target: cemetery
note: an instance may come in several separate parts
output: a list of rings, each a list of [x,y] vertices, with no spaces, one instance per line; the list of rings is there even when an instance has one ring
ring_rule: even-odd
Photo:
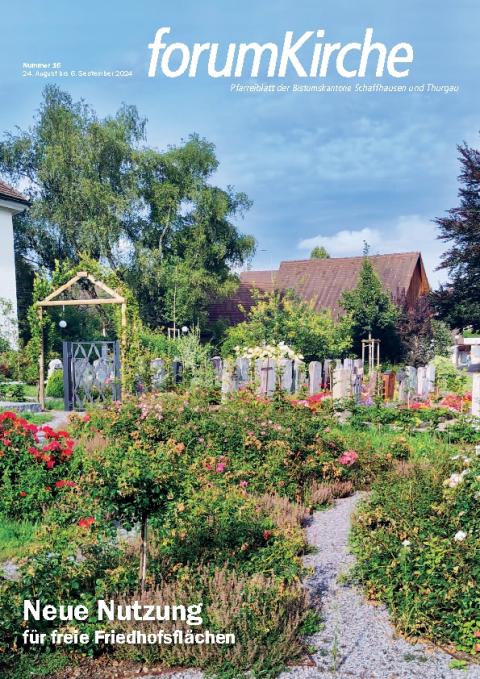
[[[133,106],[103,120],[56,87],[48,88],[34,125],[19,138],[9,134],[0,147],[0,171],[13,181],[24,178],[29,198],[0,180],[0,225],[9,249],[0,269],[5,295],[0,301],[0,673],[4,679],[93,677],[242,677],[308,679],[318,677],[449,677],[458,669],[469,679],[480,677],[479,561],[480,547],[480,356],[477,273],[470,283],[431,291],[421,252],[370,254],[367,244],[361,257],[333,257],[317,246],[309,259],[281,261],[276,270],[256,271],[247,268],[256,242],[236,228],[234,217],[250,206],[246,195],[211,185],[218,164],[213,146],[196,135],[164,152],[144,146],[144,123]],[[112,610],[201,607],[201,624],[192,631],[187,620],[136,621],[120,616],[106,629],[95,616],[98,601],[112,602]],[[82,610],[75,623],[41,615],[30,632],[21,614],[25,600],[40,601],[38,610]],[[144,636],[169,643],[108,642]],[[224,643],[175,643],[197,635]],[[56,145],[66,135],[73,151],[66,156]],[[453,240],[454,220],[437,221]],[[468,173],[472,150],[462,147]],[[57,127],[63,116],[71,127]]]

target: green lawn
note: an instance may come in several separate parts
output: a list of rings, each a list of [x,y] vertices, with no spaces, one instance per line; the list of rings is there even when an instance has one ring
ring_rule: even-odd
[[[0,562],[16,558],[21,558],[27,554],[37,528],[36,524],[25,521],[20,522],[4,518],[0,518]]]

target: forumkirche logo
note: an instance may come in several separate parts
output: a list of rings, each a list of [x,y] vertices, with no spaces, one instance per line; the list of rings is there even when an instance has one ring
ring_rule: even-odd
[[[339,42],[324,42],[325,30],[308,31],[296,36],[293,31],[286,31],[282,44],[271,42],[230,43],[222,48],[218,42],[195,43],[190,46],[182,42],[168,42],[166,37],[171,31],[171,27],[158,28],[153,42],[148,45],[151,52],[148,76],[153,78],[161,74],[168,78],[188,77],[193,78],[199,73],[206,73],[210,78],[253,77],[283,78],[292,75],[303,78],[325,78],[333,72],[343,78],[363,78],[371,74],[378,78],[387,75],[397,79],[409,76],[409,64],[413,63],[414,54],[412,45],[407,42],[400,42],[389,48],[382,42],[373,42],[373,28],[366,28],[362,42],[350,42],[343,45]]]

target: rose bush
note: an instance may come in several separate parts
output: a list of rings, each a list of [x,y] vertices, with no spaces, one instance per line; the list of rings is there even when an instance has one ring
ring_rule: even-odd
[[[48,426],[39,427],[28,422],[14,413],[6,411],[0,414],[0,514],[18,519],[38,519],[49,505],[50,506],[63,487],[62,480],[67,484],[71,458],[73,454],[74,446],[73,440],[67,432],[63,431],[56,432]]]

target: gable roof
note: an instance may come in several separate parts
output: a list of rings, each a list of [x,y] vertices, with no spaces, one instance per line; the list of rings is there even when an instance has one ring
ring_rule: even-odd
[[[313,303],[316,310],[330,309],[335,317],[341,312],[341,300],[343,292],[356,287],[364,256],[354,257],[284,261],[280,265],[278,276],[278,287],[283,290],[294,289],[300,297]],[[371,256],[368,257],[377,273],[385,289],[397,300],[408,294],[416,268],[421,267],[420,275],[424,276],[424,293],[429,288],[419,252],[410,252]]]
[[[30,201],[18,191],[1,180],[0,181],[0,199],[8,200],[24,204],[25,205],[30,205]]]
[[[342,312],[341,301],[343,292],[356,287],[364,256],[353,257],[282,261],[278,271],[245,271],[240,274],[240,284],[235,294],[224,300],[217,301],[210,306],[210,319],[214,321],[223,319],[234,325],[246,319],[246,313],[238,308],[240,304],[247,312],[255,302],[251,292],[253,287],[263,292],[270,292],[276,289],[281,290],[292,289],[302,298],[313,303],[315,310],[329,309],[334,317],[338,317]],[[429,285],[420,252],[410,252],[368,256],[385,288],[397,302],[405,297],[412,306],[419,296],[429,291]]]

